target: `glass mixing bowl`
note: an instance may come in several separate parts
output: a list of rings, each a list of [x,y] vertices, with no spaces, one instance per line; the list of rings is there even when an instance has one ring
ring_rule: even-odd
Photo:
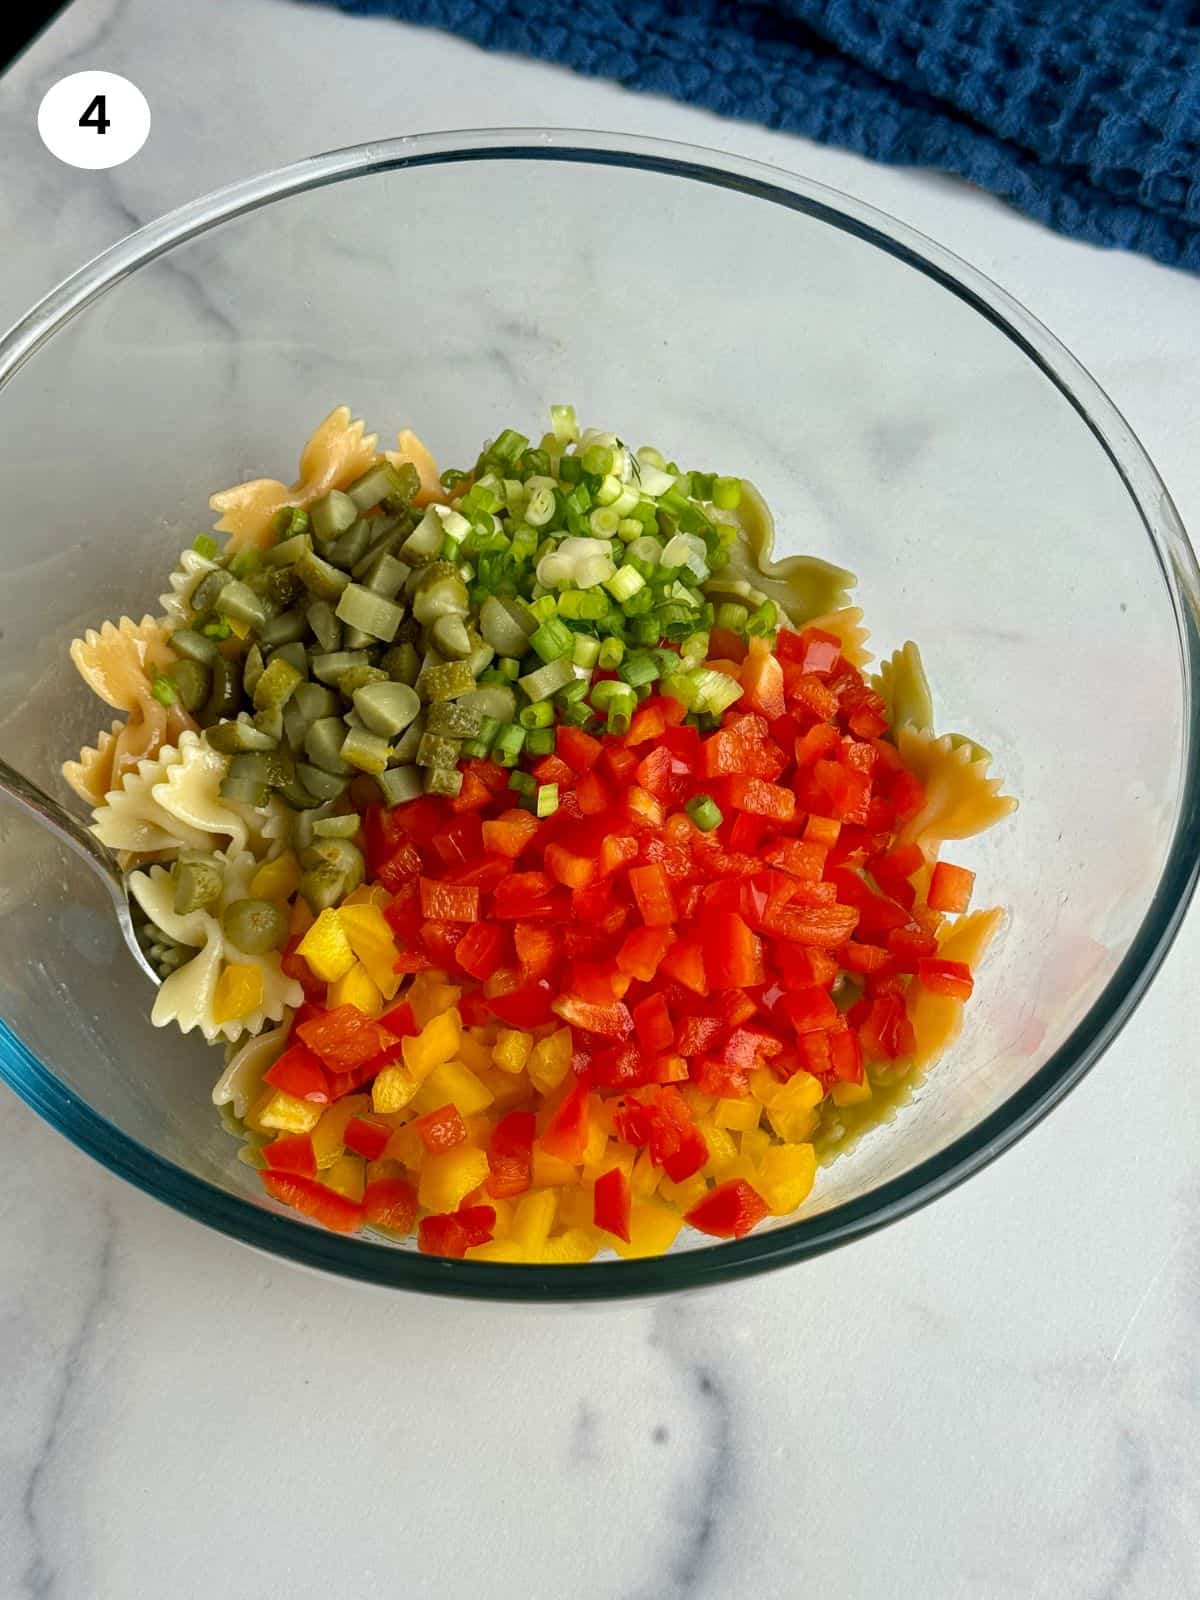
[[[938,246],[861,204],[785,173],[702,150],[607,135],[531,131],[436,135],[325,154],[195,202],[131,236],[60,286],[0,342],[0,453],[6,510],[0,541],[0,752],[60,795],[59,764],[106,721],[67,660],[69,639],[104,618],[153,610],[177,550],[210,525],[208,493],[246,476],[290,477],[302,439],[341,401],[381,433],[412,424],[446,463],[463,463],[500,423],[538,432],[550,401],[573,400],[582,419],[756,481],[777,513],[781,551],[814,551],[856,571],[878,654],[916,638],[933,683],[939,730],[966,730],[989,748],[1021,812],[951,856],[978,870],[976,905],[1004,904],[1011,915],[982,972],[961,1040],[902,1112],[825,1170],[802,1214],[723,1245],[693,1235],[662,1259],[546,1269],[428,1258],[405,1246],[326,1233],[267,1203],[209,1102],[220,1055],[147,1021],[151,992],[123,949],[102,887],[48,837],[8,809],[0,818],[0,1071],[33,1108],[110,1169],[203,1222],[284,1257],[383,1285],[486,1298],[603,1298],[704,1284],[800,1260],[866,1233],[942,1193],[1015,1142],[1075,1084],[1122,1025],[1163,959],[1197,872],[1197,566],[1163,484],[1122,418],[1077,362],[1010,297]]]

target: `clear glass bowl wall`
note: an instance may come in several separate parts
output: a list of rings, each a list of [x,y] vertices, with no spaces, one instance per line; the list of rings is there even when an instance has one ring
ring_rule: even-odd
[[[6,513],[0,532],[0,750],[59,794],[58,764],[107,723],[66,657],[70,638],[107,617],[153,611],[178,548],[209,527],[208,494],[245,476],[292,477],[301,441],[335,403],[345,402],[383,436],[413,425],[446,464],[466,464],[501,424],[538,432],[549,401],[573,400],[583,420],[668,449],[688,464],[753,478],[777,512],[780,550],[816,552],[853,569],[878,654],[917,639],[933,685],[938,731],[967,731],[989,748],[1021,812],[985,837],[946,852],[978,871],[976,905],[1005,905],[1011,917],[983,971],[961,1041],[901,1116],[823,1172],[799,1222],[779,1221],[735,1245],[689,1238],[665,1261],[547,1270],[432,1261],[389,1243],[333,1238],[267,1206],[208,1101],[220,1054],[149,1025],[150,990],[122,951],[102,892],[70,858],[9,810],[0,812],[0,969],[4,1075],[70,1137],[153,1193],[250,1242],[357,1277],[454,1293],[601,1297],[709,1281],[817,1252],[911,1208],[988,1159],[1040,1115],[1086,1067],[1136,999],[1165,947],[1195,878],[1194,563],[1165,491],[1115,410],[1065,352],[1009,299],[934,246],[857,204],[770,170],[650,142],[542,135],[435,136],[333,154],[194,205],[87,268],[0,346],[0,454]]]

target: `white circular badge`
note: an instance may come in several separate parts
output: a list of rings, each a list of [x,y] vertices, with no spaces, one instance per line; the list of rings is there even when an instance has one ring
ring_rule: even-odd
[[[82,71],[62,78],[45,93],[38,110],[37,123],[40,137],[50,152],[61,161],[80,169],[109,169],[125,162],[141,149],[150,131],[151,111],[142,91],[125,77],[105,71]]]

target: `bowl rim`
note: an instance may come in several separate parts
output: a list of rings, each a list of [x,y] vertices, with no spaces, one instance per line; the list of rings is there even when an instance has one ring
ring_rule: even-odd
[[[1012,296],[946,248],[872,206],[784,169],[701,147],[643,136],[556,128],[501,128],[405,135],[318,154],[209,193],[161,216],[94,257],[40,300],[0,338],[0,389],[61,328],[116,284],[185,241],[276,201],[330,185],[389,171],[466,161],[549,160],[651,171],[741,192],[810,215],[900,259],[966,303],[1008,337],[1072,405],[1122,479],[1156,555],[1175,612],[1186,708],[1177,816],[1166,862],[1152,900],[1122,962],[1068,1038],[1007,1101],[941,1151],[852,1201],[738,1241],[648,1258],[551,1267],[449,1260],[335,1235],[261,1203],[229,1194],[149,1150],[79,1101],[0,1019],[0,1075],[40,1115],[109,1170],[196,1220],[274,1255],[348,1278],[399,1288],[475,1299],[589,1301],[658,1294],[763,1272],[818,1255],[906,1216],[976,1173],[1025,1135],[1078,1083],[1123,1027],[1149,986],[1176,935],[1200,873],[1200,713],[1194,692],[1200,661],[1200,572],[1177,510],[1150,457],[1108,395],[1075,357]]]

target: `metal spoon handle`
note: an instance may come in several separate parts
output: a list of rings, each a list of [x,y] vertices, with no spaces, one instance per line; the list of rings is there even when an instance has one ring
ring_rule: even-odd
[[[0,791],[9,796],[27,813],[84,859],[91,868],[104,878],[115,898],[124,906],[126,899],[123,878],[115,861],[109,852],[86,826],[31,780],[0,758]]]
[[[123,938],[143,971],[157,984],[162,980],[150,964],[138,941],[123,875],[113,856],[83,822],[69,812],[31,780],[0,758],[0,794],[6,795],[39,824],[82,858],[103,882],[112,899]]]

